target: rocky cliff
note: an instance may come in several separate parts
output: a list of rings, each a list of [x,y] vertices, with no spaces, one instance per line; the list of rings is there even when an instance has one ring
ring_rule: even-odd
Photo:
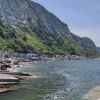
[[[96,47],[94,43],[91,39],[87,38],[81,38],[71,33],[69,29],[67,24],[64,23],[54,15],[48,11],[42,6],[30,0],[0,0],[0,14],[1,26],[0,30],[1,40],[0,40],[2,44],[1,49],[4,50],[2,49],[12,50],[18,52],[34,52],[38,53],[55,54],[74,54],[86,56],[93,56],[97,54],[98,53]],[[3,42],[4,40],[5,42],[5,43]],[[88,51],[92,50],[91,51],[91,52]],[[9,40],[9,44],[8,42]],[[5,46],[6,44],[6,48]]]

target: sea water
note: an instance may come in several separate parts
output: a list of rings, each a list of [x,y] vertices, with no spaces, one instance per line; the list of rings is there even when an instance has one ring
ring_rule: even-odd
[[[84,100],[88,98],[85,98],[85,95],[87,95],[89,91],[90,91],[97,86],[99,86],[100,84],[100,60],[64,60],[62,61],[49,61],[33,63],[28,64],[19,68],[18,71],[28,72],[32,73],[33,77],[32,79],[28,79],[23,81],[22,83],[17,86],[15,90],[0,94],[0,100]],[[99,99],[100,98],[96,99],[99,100]]]

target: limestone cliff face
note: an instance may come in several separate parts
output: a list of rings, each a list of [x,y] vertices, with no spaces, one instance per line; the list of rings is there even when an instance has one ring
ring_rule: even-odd
[[[30,0],[0,0],[0,16],[2,20],[5,25],[8,25],[15,28],[21,26],[19,25],[24,25],[26,29],[26,27],[31,30],[31,34],[35,33],[38,39],[42,39],[39,41],[42,41],[44,45],[50,46],[46,49],[52,51],[52,50],[56,51],[55,48],[59,49],[61,51],[66,52],[64,53],[69,52],[70,54],[70,49],[74,50],[74,52],[78,52],[77,48],[80,49],[92,49],[96,51],[96,47],[94,43],[91,39],[87,38],[81,38],[71,33],[69,29],[67,24],[64,23],[54,15],[45,9],[44,7],[37,3]],[[22,28],[19,29],[23,31],[25,30],[20,29]],[[27,31],[25,32],[29,33],[29,31]]]
[[[95,44],[90,38],[86,37],[82,37],[82,38],[76,35],[72,34],[72,36],[79,45],[84,48],[94,49],[98,49],[97,48]]]
[[[51,13],[46,10],[45,8],[38,4],[32,1],[28,0],[0,0],[0,15],[6,24],[14,25],[18,25],[20,23],[28,24],[26,23],[31,22],[34,24],[37,24],[37,22],[39,19],[42,23],[49,31],[54,32],[58,34],[63,34],[70,35],[70,32],[67,25],[63,23],[55,16]]]

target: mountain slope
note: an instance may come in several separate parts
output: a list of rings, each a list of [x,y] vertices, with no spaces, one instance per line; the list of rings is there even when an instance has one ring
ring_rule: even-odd
[[[43,54],[43,53],[48,54],[66,54],[86,56],[97,56],[98,54],[97,48],[92,40],[88,38],[81,38],[71,33],[68,27],[68,25],[62,22],[54,15],[46,10],[45,8],[38,4],[30,0],[0,0],[0,20],[1,18],[0,25],[0,45],[2,50],[10,50],[18,52],[33,52]]]

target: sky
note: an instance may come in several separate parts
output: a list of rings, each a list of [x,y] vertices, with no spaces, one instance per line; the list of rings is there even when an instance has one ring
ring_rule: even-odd
[[[75,34],[82,37],[88,37],[92,39],[95,43],[96,45],[100,47],[100,0],[33,0],[36,2],[44,6],[48,11],[53,13],[54,14],[62,21],[67,24],[68,24],[70,31]]]

